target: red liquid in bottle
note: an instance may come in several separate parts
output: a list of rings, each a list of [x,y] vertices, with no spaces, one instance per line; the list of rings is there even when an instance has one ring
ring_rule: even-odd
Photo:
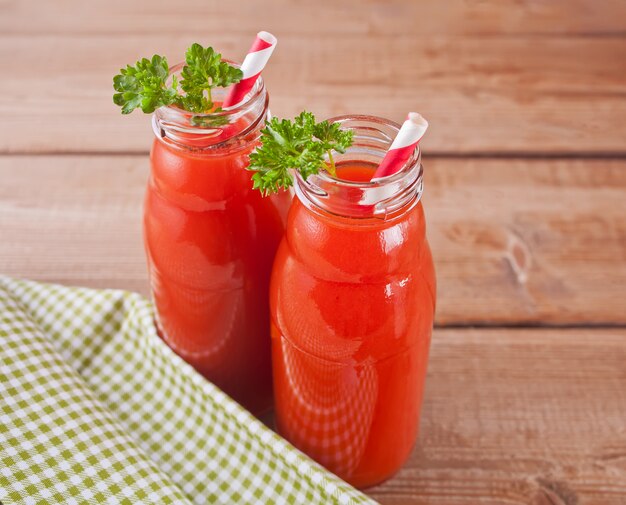
[[[408,457],[416,439],[433,321],[435,298],[435,276],[431,254],[425,235],[425,220],[421,202],[415,202],[382,219],[358,219],[339,216],[312,207],[298,194],[289,211],[286,235],[281,244],[275,261],[270,293],[276,421],[279,432],[299,448],[351,484],[363,488],[379,483],[395,473]],[[376,167],[372,164],[354,162],[337,166],[337,178],[360,182],[369,181]]]
[[[207,378],[251,411],[258,414],[269,408],[272,402],[272,391],[268,293],[272,262],[284,229],[284,218],[291,198],[288,192],[265,198],[252,188],[251,173],[245,170],[254,142],[233,143],[230,147],[213,152],[177,147],[156,138],[151,151],[151,174],[145,198],[144,217],[144,238],[159,333],[171,348]],[[228,125],[228,136],[236,134],[237,125]]]

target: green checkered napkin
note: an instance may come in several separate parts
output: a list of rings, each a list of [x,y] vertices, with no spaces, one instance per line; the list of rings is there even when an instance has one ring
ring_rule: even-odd
[[[0,277],[0,500],[1,504],[98,503],[126,504],[287,503],[373,503],[367,498],[289,445],[213,385],[205,381],[167,347],[154,333],[151,305],[137,294],[111,290],[101,291],[39,284]]]

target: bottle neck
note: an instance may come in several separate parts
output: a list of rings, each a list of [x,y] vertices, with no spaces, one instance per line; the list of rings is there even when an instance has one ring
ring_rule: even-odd
[[[375,169],[381,162],[401,126],[389,120],[372,116],[339,116],[328,121],[340,123],[343,129],[353,130],[353,144],[345,153],[333,155],[338,169],[338,177],[334,177],[325,171],[309,176],[305,181],[297,172],[295,186],[297,198],[311,211],[339,221],[348,219],[352,225],[357,224],[364,225],[390,221],[399,218],[415,206],[420,200],[423,190],[423,169],[421,163],[421,154],[418,148],[402,168],[396,174],[373,181],[366,177],[357,177],[361,180],[347,180],[342,177],[342,168],[356,167],[361,174],[367,175],[368,169],[372,176]]]
[[[182,150],[210,154],[220,154],[224,152],[230,152],[248,147],[258,139],[269,111],[269,97],[264,85],[263,79],[259,77],[254,86],[241,103],[217,112],[201,113],[192,113],[173,106],[161,107],[154,112],[152,119],[153,130],[157,139],[172,148]],[[230,88],[215,88],[211,90],[213,102],[219,107],[230,91]],[[182,63],[171,67],[170,76],[179,75],[183,67]],[[238,63],[228,62],[238,67]]]

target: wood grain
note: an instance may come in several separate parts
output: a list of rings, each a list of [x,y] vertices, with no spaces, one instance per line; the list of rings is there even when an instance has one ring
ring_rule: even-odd
[[[187,0],[174,5],[164,2],[113,0],[57,0],[53,3],[12,0],[0,0],[0,29],[2,33],[35,34],[154,33],[191,34],[204,37],[217,31],[229,32],[250,38],[250,29],[257,31],[259,26],[289,34],[323,35],[350,34],[395,36],[399,33],[412,33],[420,37],[435,35],[491,35],[495,34],[551,36],[555,34],[595,36],[602,35],[623,35],[626,25],[626,5],[620,0],[604,0],[601,7],[588,0],[484,0],[477,2],[462,0],[448,0],[443,9],[440,0],[422,0],[415,2],[400,0],[352,0],[340,2],[329,0],[295,4],[292,0],[273,0],[260,6],[256,0],[242,0],[227,3],[214,0]]]
[[[436,262],[438,281],[438,324],[626,324],[626,197],[626,162],[614,160],[534,160],[486,159],[462,160],[428,159],[427,154],[424,161],[426,173],[425,203],[429,225],[428,232]]]
[[[428,232],[436,264],[438,280],[438,325],[595,324],[626,324],[626,199],[626,161],[613,160],[588,160],[430,159],[425,155],[426,185],[424,201],[429,225]],[[147,156],[2,156],[0,164],[0,273],[46,281],[102,287],[118,287],[146,293],[146,275],[141,240],[141,215],[142,195],[149,168]]]
[[[182,0],[174,3],[139,0],[56,0],[52,2],[0,0],[0,60],[5,66],[0,95],[0,274],[67,284],[128,289],[147,294],[147,281],[141,241],[141,208],[152,135],[148,118],[138,113],[123,118],[111,101],[111,78],[124,63],[158,52],[175,62],[193,40],[216,46],[229,58],[241,59],[259,28],[276,32],[281,42],[265,74],[275,116],[291,116],[305,107],[324,117],[347,113],[371,113],[399,120],[410,110],[420,110],[432,124],[425,142],[426,191],[424,199],[438,279],[438,327],[435,332],[419,441],[409,462],[396,477],[367,493],[388,505],[622,505],[626,503],[626,259],[626,2],[588,0],[439,0],[253,1]]]
[[[435,331],[433,339],[419,441],[410,460],[395,478],[368,492],[383,504],[448,505],[622,505],[626,502],[626,330],[543,330],[464,329]]]
[[[432,127],[423,145],[432,153],[549,153],[553,154],[596,153],[626,154],[621,126],[626,113],[626,24],[624,3],[613,2],[598,10],[589,2],[577,1],[578,10],[567,3],[525,2],[487,3],[483,5],[455,1],[450,9],[441,9],[433,2],[368,2],[364,8],[354,2],[319,2],[294,6],[285,1],[268,3],[268,9],[258,9],[260,18],[249,15],[250,4],[199,2],[180,10],[155,6],[155,2],[67,2],[44,4],[4,1],[0,18],[5,29],[0,32],[0,61],[10,62],[10,70],[0,82],[0,152],[146,152],[150,136],[148,120],[139,113],[124,119],[111,101],[111,78],[123,64],[157,52],[179,60],[186,47],[196,39],[210,42],[232,58],[241,60],[259,26],[276,31],[281,43],[265,73],[275,115],[292,116],[305,107],[325,117],[346,113],[370,113],[398,120],[416,108],[430,120]]]

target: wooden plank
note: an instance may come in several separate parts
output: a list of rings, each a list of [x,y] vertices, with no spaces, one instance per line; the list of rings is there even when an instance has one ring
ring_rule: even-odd
[[[262,28],[288,34],[305,33],[313,35],[344,34],[359,34],[365,36],[376,34],[393,35],[413,32],[422,37],[444,34],[535,34],[539,35],[574,34],[592,36],[623,33],[626,27],[626,5],[620,0],[606,0],[601,4],[588,0],[553,0],[549,1],[489,0],[470,2],[463,0],[448,0],[443,9],[440,0],[423,0],[416,2],[401,0],[366,0],[337,2],[333,0],[320,0],[314,3],[300,3],[296,8],[291,0],[275,0],[264,2],[261,9],[255,0],[240,0],[236,2],[208,2],[204,0],[187,0],[174,5],[163,2],[113,0],[57,0],[53,3],[3,0],[0,4],[0,32],[16,34],[66,33],[79,34],[106,33],[183,33],[203,36],[218,31],[239,34],[246,37]]]
[[[615,160],[457,160],[429,159],[425,155],[425,201],[429,225],[428,231],[436,261],[439,288],[437,321],[441,324],[626,324],[625,296],[626,289],[626,162]]]
[[[74,285],[120,288],[146,293],[147,274],[142,249],[141,207],[149,166],[147,157],[126,157],[122,156],[90,157],[81,156],[37,157],[0,157],[0,274]]]
[[[264,27],[275,30],[282,40],[265,74],[272,97],[273,113],[290,117],[306,107],[324,117],[347,113],[369,113],[401,120],[408,110],[419,109],[433,125],[424,143],[426,149],[438,153],[599,153],[626,154],[622,126],[626,111],[626,22],[618,3],[600,4],[578,1],[579,9],[542,2],[523,3],[506,15],[505,7],[490,9],[457,2],[453,13],[430,4],[428,15],[420,16],[419,3],[394,4],[372,3],[369,12],[347,7],[297,9],[282,2],[272,3],[281,15],[269,8],[260,17],[276,14]],[[231,58],[241,59],[260,24],[254,16],[240,14],[230,21],[211,3],[192,21],[193,31],[183,31],[187,20],[171,14],[172,8],[156,8],[153,2],[118,2],[119,11],[106,3],[68,2],[43,6],[26,2],[4,2],[5,16],[0,16],[8,27],[0,36],[0,61],[12,62],[0,85],[0,152],[146,152],[150,135],[149,120],[139,114],[123,119],[111,101],[111,78],[121,66],[141,56],[162,52],[175,62],[195,39],[209,41]],[[529,30],[499,30],[496,26],[522,26],[528,21]],[[436,32],[439,15],[448,20],[449,27]],[[463,33],[464,21],[478,26]],[[231,9],[233,3],[222,3],[219,9]]]
[[[437,321],[438,325],[591,324],[626,324],[626,200],[626,160],[601,160],[430,159],[425,156],[426,184],[424,201],[429,225],[428,232],[435,259],[438,279]],[[146,276],[141,239],[141,210],[143,189],[149,168],[147,156],[76,156],[0,156],[0,273],[39,280],[100,287],[118,287],[146,293]]]
[[[621,505],[626,503],[626,440],[624,436],[626,413],[626,330],[540,330],[435,330],[432,346],[419,441],[410,460],[394,479],[367,492],[382,503],[390,505],[516,505]]]

